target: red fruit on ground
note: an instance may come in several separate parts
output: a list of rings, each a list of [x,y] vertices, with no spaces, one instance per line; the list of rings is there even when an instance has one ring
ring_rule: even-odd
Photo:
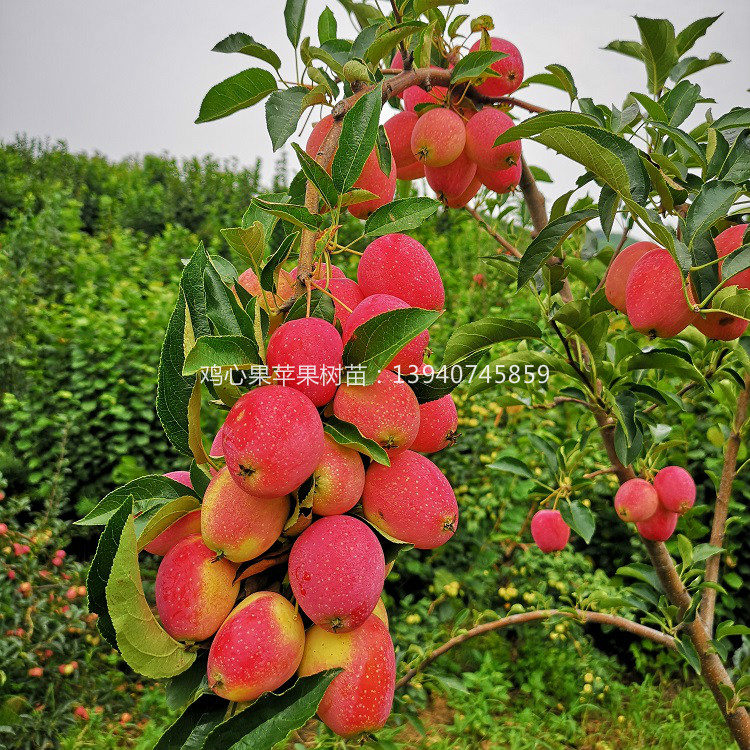
[[[74,715],[84,721],[88,721],[90,718],[89,712],[82,706],[77,706],[74,710]]]
[[[258,498],[248,493],[234,482],[225,466],[214,476],[206,489],[201,509],[201,533],[205,544],[217,554],[237,563],[253,559],[269,549],[280,536],[290,513],[290,501],[288,495],[277,498]]]
[[[418,120],[418,114],[408,111],[402,111],[389,119],[384,126],[397,169],[412,165],[417,161],[411,150],[411,138],[414,127]]]
[[[351,385],[343,383],[339,388],[333,402],[333,408],[335,416],[356,426],[364,437],[374,440],[386,449],[391,459],[411,446],[418,433],[419,425],[419,404],[411,387],[393,372],[384,369],[374,384],[367,386]]]
[[[452,396],[448,394],[438,399],[420,404],[420,424],[417,436],[411,447],[412,451],[424,453],[433,453],[455,444],[457,437],[457,431],[458,420],[456,407]]]
[[[481,287],[486,285],[486,281],[484,275],[480,273],[473,275],[473,279],[474,283]]]
[[[435,262],[424,246],[416,240],[404,234],[396,233],[380,237],[369,244],[360,259],[357,275],[360,288],[365,297],[380,294],[395,297],[410,306],[438,310],[443,308],[445,300],[445,293],[439,270]]]
[[[653,516],[659,506],[659,498],[656,490],[648,481],[638,478],[634,478],[623,483],[617,491],[614,502],[615,509],[622,521],[635,523],[647,520]]]
[[[649,251],[662,248],[654,243],[647,241],[640,241],[632,244],[622,249],[612,262],[606,276],[605,287],[605,293],[609,302],[620,312],[627,313],[626,302],[626,288],[628,279],[635,264]]]
[[[520,162],[512,167],[497,171],[489,171],[478,165],[476,175],[483,185],[497,194],[503,194],[514,191],[517,188],[521,178],[522,170],[522,165]]]
[[[381,595],[385,576],[385,561],[381,546],[373,531],[363,522],[352,516],[327,516],[314,522],[295,542],[289,556],[289,579],[295,598],[306,615],[316,624],[329,631],[345,633],[358,628],[372,613]]]
[[[375,615],[371,615],[362,626],[349,633],[330,633],[316,625],[306,632],[304,654],[298,670],[299,676],[306,676],[334,668],[343,668],[343,672],[336,676],[327,689],[317,711],[319,717],[332,731],[343,737],[350,737],[379,730],[385,725],[390,714],[395,690],[396,665],[393,646],[388,629]]]
[[[378,315],[398,309],[406,309],[410,307],[406,302],[389,294],[373,294],[365,298],[350,314],[343,329],[343,341],[345,346],[352,337],[356,338],[356,329],[364,323]],[[409,342],[396,354],[387,367],[392,368],[400,368],[405,371],[422,363],[429,341],[429,333],[425,330]]]
[[[289,601],[279,594],[269,591],[258,591],[245,598],[228,616],[214,638],[209,651],[207,673],[210,688],[220,697],[237,702],[253,701],[265,692],[278,689],[295,674],[303,654],[305,635],[301,617]]]
[[[491,51],[506,53],[508,56],[492,64],[490,69],[499,75],[499,77],[490,77],[477,87],[478,92],[486,96],[495,97],[506,96],[517,90],[523,80],[524,74],[523,60],[517,47],[507,40],[495,37],[490,37]],[[478,40],[470,49],[470,52],[478,51],[482,42]]]
[[[667,466],[658,472],[654,479],[654,487],[658,495],[661,505],[667,510],[681,515],[687,512],[694,505],[696,497],[696,488],[694,480],[687,470],[678,466]]]
[[[442,106],[446,100],[447,92],[447,88],[440,86],[434,86],[429,92],[418,86],[411,86],[404,91],[403,100],[406,111],[415,112],[416,107],[422,104],[428,104]]]
[[[444,203],[450,208],[462,208],[468,204],[478,193],[482,186],[482,182],[475,174],[474,178],[465,191],[460,195],[456,197],[447,198]]]
[[[426,166],[436,167],[445,166],[456,160],[464,149],[466,137],[466,130],[462,118],[451,110],[443,108],[436,108],[426,112],[420,117],[413,130],[411,141],[411,148],[415,158]]]
[[[333,324],[320,318],[311,317],[292,320],[284,323],[274,332],[269,341],[267,349],[267,365],[281,385],[296,389],[309,398],[315,406],[322,406],[330,401],[335,393],[343,365],[343,344],[341,336]]]
[[[677,335],[696,319],[696,314],[687,303],[683,289],[682,274],[676,262],[666,249],[656,249],[649,252],[636,262],[632,269],[626,285],[626,305],[628,317],[633,328],[652,337],[670,338]]]
[[[354,280],[347,278],[330,278],[327,288],[325,285],[325,280],[316,281],[312,282],[321,289],[326,289],[335,298],[333,301],[335,311],[334,324],[338,321],[343,328],[350,314],[364,299],[364,295],[359,286]]]
[[[365,479],[365,471],[362,459],[358,451],[342,446],[326,434],[323,455],[312,476],[313,484],[309,494],[312,499],[312,510],[316,515],[331,516],[345,513],[355,506],[361,497]]]
[[[243,395],[229,411],[223,429],[223,445],[226,465],[235,481],[248,492],[260,498],[282,497],[298,488],[312,473],[320,460],[324,445],[322,421],[313,403],[296,389],[275,385],[257,387]]]
[[[167,633],[177,640],[196,642],[209,638],[216,632],[233,607],[239,592],[239,583],[233,583],[237,566],[224,559],[216,560],[216,554],[204,544],[202,538],[196,535],[186,538],[174,546],[161,561],[157,574],[155,588],[157,610],[162,624]]]
[[[201,509],[196,509],[180,518],[172,524],[154,539],[144,548],[146,552],[159,556],[163,556],[176,544],[186,538],[200,533],[201,525]]]
[[[542,552],[547,553],[564,549],[568,543],[570,535],[570,529],[563,519],[560,511],[550,509],[538,510],[531,520],[531,533],[534,541]]]
[[[466,126],[466,153],[469,159],[487,171],[499,171],[514,166],[520,162],[521,156],[521,141],[519,140],[498,146],[493,145],[497,138],[507,130],[514,126],[514,121],[504,112],[489,107],[485,107],[472,117]]]
[[[671,537],[675,530],[679,516],[677,513],[669,511],[659,504],[655,513],[650,519],[637,523],[636,527],[641,536],[649,541],[662,542],[666,541]]]
[[[367,470],[362,502],[364,515],[374,526],[390,536],[421,549],[432,549],[440,546],[449,540],[458,528],[458,508],[455,494],[447,479],[433,462],[418,453],[409,450],[395,457],[391,456],[391,466],[386,466],[373,462]]]
[[[437,194],[439,198],[444,199],[461,195],[468,189],[474,179],[476,172],[476,164],[469,159],[465,149],[456,160],[443,167],[433,167],[425,166],[425,176],[429,185]]]
[[[730,227],[719,234],[714,241],[717,252],[719,258],[723,258],[743,245],[750,242],[750,234],[748,231],[748,224],[742,224]],[[735,285],[745,289],[750,289],[750,269],[746,269],[738,274],[731,277],[729,286]],[[723,266],[723,260],[720,265],[720,273]]]
[[[397,179],[402,180],[411,181],[425,177],[425,168],[423,164],[417,161],[414,162],[414,163],[408,166],[396,169]]]

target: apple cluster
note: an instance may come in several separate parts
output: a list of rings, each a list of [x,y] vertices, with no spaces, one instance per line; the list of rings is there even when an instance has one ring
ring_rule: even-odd
[[[381,595],[389,568],[379,536],[429,550],[444,544],[457,530],[458,509],[455,495],[446,477],[426,455],[453,444],[458,416],[451,394],[423,405],[394,368],[422,368],[430,334],[425,331],[404,346],[370,386],[290,375],[281,386],[275,378],[277,370],[342,369],[344,345],[358,335],[359,326],[380,313],[411,307],[439,310],[444,306],[444,285],[433,259],[419,242],[403,234],[390,234],[372,241],[360,258],[356,282],[330,263],[317,263],[311,283],[334,297],[335,322],[313,317],[286,320],[272,332],[265,351],[272,382],[248,390],[230,409],[209,453],[217,464],[200,508],[178,519],[145,548],[162,557],[156,580],[156,607],[164,629],[177,640],[208,646],[207,683],[218,696],[244,704],[292,679],[337,667],[345,669],[329,685],[317,714],[337,734],[347,737],[382,728],[390,713],[395,687],[395,656]],[[390,464],[380,463],[331,437],[324,424],[332,418],[354,425],[362,436],[384,448]],[[256,564],[267,553],[288,555],[288,568],[275,577],[251,578]],[[291,295],[295,274],[278,277],[277,302]],[[262,294],[255,274],[246,271],[239,280],[252,295]],[[171,478],[189,485],[187,472],[174,472]]]
[[[478,111],[471,101],[453,101],[444,87],[434,86],[428,91],[413,85],[402,93],[404,109],[387,121],[385,128],[391,146],[398,179],[412,180],[424,177],[429,185],[447,206],[457,208],[465,206],[475,197],[482,185],[499,194],[510,192],[518,185],[521,175],[521,140],[495,147],[495,140],[515,123],[505,112],[487,105]],[[511,42],[492,36],[490,49],[504,53],[508,56],[492,64],[490,77],[475,87],[480,95],[493,98],[505,96],[515,91],[523,81],[523,62],[519,51]],[[392,62],[392,69],[403,69],[402,53],[397,52]],[[470,52],[479,51],[480,41],[471,47]]]
[[[668,338],[676,336],[691,324],[710,339],[729,341],[739,338],[747,329],[748,321],[722,312],[713,312],[702,315],[694,310],[695,295],[691,284],[686,298],[681,270],[669,251],[651,242],[643,241],[627,246],[614,258],[606,278],[605,291],[608,300],[617,309],[626,314],[633,328],[652,337]],[[719,278],[722,282],[723,259],[743,244],[743,237],[749,225],[732,225],[720,233],[714,241],[719,261]],[[733,276],[728,282],[741,288],[750,289],[750,268]]]

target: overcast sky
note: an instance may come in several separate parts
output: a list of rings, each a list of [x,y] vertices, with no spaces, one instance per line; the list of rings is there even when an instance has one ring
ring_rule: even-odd
[[[181,157],[208,154],[235,158],[248,165],[259,155],[266,163],[265,176],[272,173],[272,150],[266,130],[262,104],[214,123],[194,125],[202,97],[210,86],[255,63],[249,57],[211,53],[212,46],[230,32],[244,31],[279,52],[290,78],[294,59],[285,35],[281,0],[0,0],[0,140],[11,140],[17,132],[67,141],[71,150],[99,151],[113,158],[146,153],[168,153]],[[638,38],[632,15],[669,17],[679,30],[698,17],[725,13],[691,53],[705,56],[714,49],[722,52],[733,62],[706,70],[693,78],[717,101],[713,111],[721,113],[733,106],[750,105],[750,4],[744,0],[529,0],[516,4],[494,0],[472,0],[461,12],[494,15],[497,35],[510,39],[521,49],[528,77],[554,61],[570,68],[581,94],[603,103],[619,105],[630,90],[645,90],[643,64],[600,48],[612,40]],[[567,189],[581,170],[532,143],[526,152],[531,161],[550,170],[556,178],[555,195]],[[348,20],[336,0],[309,0],[304,35],[316,36],[316,19],[327,3],[337,14],[340,30],[351,36]],[[544,106],[565,109],[568,96],[547,87],[537,86],[523,90],[522,96]]]

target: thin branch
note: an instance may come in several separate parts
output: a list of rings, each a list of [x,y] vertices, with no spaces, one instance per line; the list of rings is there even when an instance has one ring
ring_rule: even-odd
[[[402,687],[438,658],[453,648],[475,637],[508,627],[548,619],[554,616],[561,616],[587,624],[592,622],[619,628],[635,635],[655,642],[668,648],[674,648],[674,638],[659,631],[619,616],[596,612],[578,610],[572,612],[549,609],[516,614],[480,625],[451,639],[436,649],[418,665],[407,672],[396,684],[397,689]]]
[[[710,542],[711,546],[722,547],[724,538],[733,482],[737,473],[737,459],[741,441],[741,432],[748,415],[748,404],[750,400],[750,375],[745,380],[745,387],[739,395],[733,429],[725,448],[723,468],[716,500]],[[717,591],[712,588],[705,588],[700,611],[708,635],[713,634],[713,626]],[[706,560],[705,581],[718,583],[721,554],[717,554]]]
[[[477,210],[467,206],[463,207],[474,219],[482,229],[483,229],[507,251],[517,258],[521,258],[522,254],[519,250],[500,234],[483,219]]]

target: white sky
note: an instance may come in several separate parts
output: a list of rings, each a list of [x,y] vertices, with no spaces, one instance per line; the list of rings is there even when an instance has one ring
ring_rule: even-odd
[[[213,84],[256,63],[246,56],[211,53],[211,47],[229,33],[242,30],[279,52],[291,79],[294,59],[284,32],[283,0],[0,0],[0,140],[9,140],[18,132],[67,141],[71,150],[99,151],[115,159],[134,154],[167,152],[180,157],[207,154],[235,158],[247,165],[260,155],[267,179],[272,172],[272,151],[266,130],[262,104],[217,122],[193,125],[203,95]],[[599,49],[613,39],[636,39],[638,33],[631,15],[671,18],[678,30],[699,17],[725,13],[691,53],[703,56],[714,50],[723,52],[733,62],[701,72],[693,79],[717,99],[714,112],[750,105],[750,4],[744,0],[529,0],[515,4],[493,0],[472,0],[461,12],[495,16],[495,34],[512,40],[523,53],[527,75],[542,71],[546,63],[559,62],[571,69],[580,93],[602,103],[619,105],[630,90],[645,90],[644,67],[637,61]],[[580,169],[532,143],[526,153],[530,160],[552,172],[558,183],[548,194],[554,196],[570,188]],[[350,26],[337,0],[309,0],[304,34],[317,38],[317,18],[327,3],[337,15],[340,32]],[[552,108],[567,108],[567,95],[546,87],[535,86],[522,92],[521,97]]]

